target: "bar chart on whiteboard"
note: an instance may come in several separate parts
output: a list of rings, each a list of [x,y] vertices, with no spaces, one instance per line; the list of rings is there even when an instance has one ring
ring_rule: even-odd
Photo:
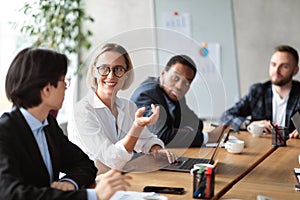
[[[203,77],[212,77],[216,75],[218,76],[221,72],[221,50],[220,43],[214,42],[207,42],[201,41],[203,42],[198,42],[199,44],[198,56],[195,58],[198,65],[199,63],[198,70]],[[162,26],[170,30],[176,31],[190,38],[192,37],[191,22],[191,14],[186,12],[179,12],[176,11],[172,12],[162,12]],[[173,42],[171,39],[170,43]]]
[[[210,119],[211,117],[216,119],[223,113],[225,109],[234,104],[239,97],[239,86],[237,58],[235,42],[234,26],[232,4],[232,0],[225,0],[221,1],[215,0],[192,0],[188,1],[177,0],[173,0],[171,5],[169,1],[154,0],[155,12],[155,25],[157,28],[155,32],[157,63],[157,72],[161,72],[170,58],[175,55],[185,54],[192,58],[197,67],[197,74],[186,96],[186,99],[189,106],[196,114],[202,118]]]
[[[210,43],[202,42],[201,46],[199,50],[199,54],[201,62],[200,63],[199,61],[200,65],[198,68],[198,70],[201,74],[202,75],[206,77],[208,76],[210,77],[215,75],[219,75],[221,72],[221,47],[219,43]]]
[[[162,19],[163,27],[179,32],[189,37],[191,37],[191,25],[190,14],[188,13],[181,13],[174,11],[173,13],[171,12],[163,12],[162,15]]]

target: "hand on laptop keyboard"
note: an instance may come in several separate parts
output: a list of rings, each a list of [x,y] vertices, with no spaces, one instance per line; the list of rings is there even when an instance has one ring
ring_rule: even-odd
[[[158,149],[153,151],[150,153],[154,155],[154,157],[158,158],[163,156],[166,157],[167,157],[169,163],[175,163],[178,159],[176,155],[177,154],[175,154],[171,152],[166,149]]]

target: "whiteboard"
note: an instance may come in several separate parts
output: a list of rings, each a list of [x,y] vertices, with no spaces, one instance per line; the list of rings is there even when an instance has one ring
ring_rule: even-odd
[[[196,63],[198,72],[187,95],[187,100],[188,104],[195,112],[199,117],[211,120],[218,119],[223,112],[227,109],[228,105],[233,105],[239,98],[239,85],[236,52],[232,5],[231,0],[191,0],[187,1],[177,0],[154,0],[154,8],[155,22],[157,29],[156,37],[157,49],[157,59],[159,71],[163,68],[171,57],[177,54],[185,54],[191,57]],[[210,57],[209,64],[214,66],[215,71],[212,73],[204,68],[208,66],[200,52],[204,42],[213,46],[217,46],[219,53],[216,64],[216,58]],[[166,23],[176,19],[178,23],[171,23],[170,27],[166,26]],[[210,54],[216,56],[218,53]]]

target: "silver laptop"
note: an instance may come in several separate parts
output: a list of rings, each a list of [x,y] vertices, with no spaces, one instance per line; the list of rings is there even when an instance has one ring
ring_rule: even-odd
[[[230,131],[227,132],[228,125],[223,125],[219,127],[218,128],[221,132],[218,139],[216,147],[215,147],[211,157],[209,158],[198,158],[180,157],[178,158],[178,162],[168,165],[165,167],[161,168],[161,170],[175,171],[182,172],[190,172],[190,171],[196,163],[205,163],[212,164],[214,163],[214,159],[217,153],[217,152],[221,146],[222,138],[228,138],[229,134]],[[226,136],[225,134],[226,132]]]

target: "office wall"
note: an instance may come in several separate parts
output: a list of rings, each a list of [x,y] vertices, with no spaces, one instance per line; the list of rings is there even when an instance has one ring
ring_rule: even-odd
[[[170,33],[160,34],[157,35],[158,41],[157,46],[161,49],[167,49],[171,53],[166,53],[160,50],[158,56],[158,61],[161,66],[164,66],[169,58],[175,54],[186,54],[192,57],[196,63],[198,70],[196,78],[193,82],[190,90],[187,96],[187,101],[189,105],[196,113],[200,117],[209,119],[212,118],[218,118],[226,108],[228,104],[232,105],[239,97],[239,87],[236,57],[232,4],[231,0],[191,0],[187,1],[177,0],[155,0],[155,9],[156,25],[163,28],[163,14],[177,12],[179,16],[185,14],[190,14],[190,27],[191,31],[190,38]],[[216,69],[209,73],[202,71],[207,65],[204,58],[199,53],[202,42],[213,43],[218,43],[220,46],[220,70]],[[211,61],[215,68],[218,67]]]
[[[227,0],[220,2],[216,0],[210,1],[204,0],[200,1],[194,0],[187,3],[175,0],[169,1],[154,1],[150,0],[144,1],[123,1],[119,0],[109,1],[100,1],[88,0],[87,3],[89,14],[95,18],[95,23],[85,26],[90,28],[94,32],[93,43],[93,48],[105,41],[121,41],[124,46],[131,51],[131,53],[137,76],[134,83],[129,90],[121,93],[123,95],[129,97],[133,89],[143,80],[149,75],[157,76],[164,65],[171,56],[157,59],[155,50],[157,39],[154,34],[149,33],[150,31],[137,35],[134,40],[120,40],[123,36],[138,29],[160,26],[160,18],[162,12],[175,10],[187,12],[191,13],[193,36],[197,42],[219,42],[222,49],[221,59],[222,65],[221,74],[216,74],[217,78],[213,78],[214,81],[219,79],[215,84],[208,79],[200,85],[195,81],[189,93],[188,99],[188,103],[200,117],[218,117],[225,108],[226,100],[232,101],[238,97],[238,85],[235,58],[234,38],[232,18],[231,1]],[[86,91],[85,86],[85,78],[83,75],[79,87],[79,96],[82,97]],[[187,48],[182,53],[191,55],[198,52],[198,49],[193,51]],[[224,89],[223,75],[231,80],[225,82],[225,87],[231,88],[231,90]],[[136,52],[137,44],[145,50]],[[82,58],[87,57],[87,53],[83,53]],[[145,44],[137,39],[148,41]],[[199,12],[199,4],[203,12]],[[151,49],[146,52],[145,49]]]
[[[84,25],[94,32],[93,40],[93,48],[99,44],[112,38],[118,40],[117,36],[127,31],[132,31],[137,29],[153,27],[160,24],[159,17],[159,13],[163,11],[183,11],[190,12],[192,16],[194,39],[199,42],[204,40],[208,41],[217,41],[214,37],[219,36],[222,48],[228,43],[233,44],[235,39],[235,49],[221,48],[222,56],[221,60],[222,66],[222,77],[228,77],[224,83],[225,93],[230,94],[225,104],[226,108],[233,105],[235,100],[242,96],[247,92],[250,85],[255,82],[268,80],[268,63],[274,47],[280,44],[288,44],[293,46],[300,50],[299,28],[300,14],[299,10],[300,6],[300,1],[296,0],[227,0],[223,1],[213,0],[191,0],[187,1],[171,0],[145,0],[141,1],[133,0],[87,0],[86,2],[89,13],[95,18],[95,23]],[[146,62],[146,67],[142,66],[137,69],[138,75],[132,88],[136,87],[137,84],[149,74],[158,74],[156,62],[162,65],[166,60],[156,56],[152,51],[133,54],[133,61],[139,66]],[[224,26],[208,22],[211,20],[225,20],[226,16],[229,23],[230,11],[232,16],[232,23],[222,24],[232,28],[232,33],[223,33]],[[82,77],[79,87],[79,96],[83,96],[86,91],[84,77]],[[152,47],[155,43],[153,35],[149,34],[150,41],[146,44]],[[136,49],[136,46],[130,46],[134,41],[127,41],[129,46]],[[196,112],[201,112],[202,108],[196,107]],[[83,59],[87,56],[87,52],[83,52]],[[130,89],[126,95],[130,95],[132,89]],[[141,38],[146,38],[139,35],[136,39]],[[295,78],[299,79],[299,75]],[[215,115],[218,115],[219,110]],[[197,16],[195,19],[193,15]]]
[[[299,53],[300,47],[300,36],[299,38],[300,28],[299,24],[300,18],[300,11],[299,13],[300,4],[299,0],[250,0],[233,0],[234,15],[238,60],[238,65],[240,81],[241,95],[246,95],[251,84],[255,82],[260,82],[268,80],[268,70],[269,60],[272,54],[274,47],[281,44],[287,44],[296,48]],[[295,78],[299,80],[299,75]]]
[[[80,78],[79,87],[79,99],[86,93],[85,75],[91,52],[101,45],[107,42],[114,42],[123,45],[129,52],[133,62],[136,74],[136,78],[132,86],[128,90],[119,92],[121,96],[129,97],[135,87],[149,74],[158,74],[154,63],[156,63],[155,51],[146,49],[146,47],[151,47],[155,44],[153,31],[148,28],[154,26],[153,5],[153,0],[144,0],[140,1],[134,0],[86,0],[86,6],[89,14],[95,19],[94,23],[85,24],[83,28],[89,28],[93,33],[92,40],[92,46],[91,50],[82,52],[81,59],[85,62],[84,69]],[[149,64],[153,67],[148,67]]]

